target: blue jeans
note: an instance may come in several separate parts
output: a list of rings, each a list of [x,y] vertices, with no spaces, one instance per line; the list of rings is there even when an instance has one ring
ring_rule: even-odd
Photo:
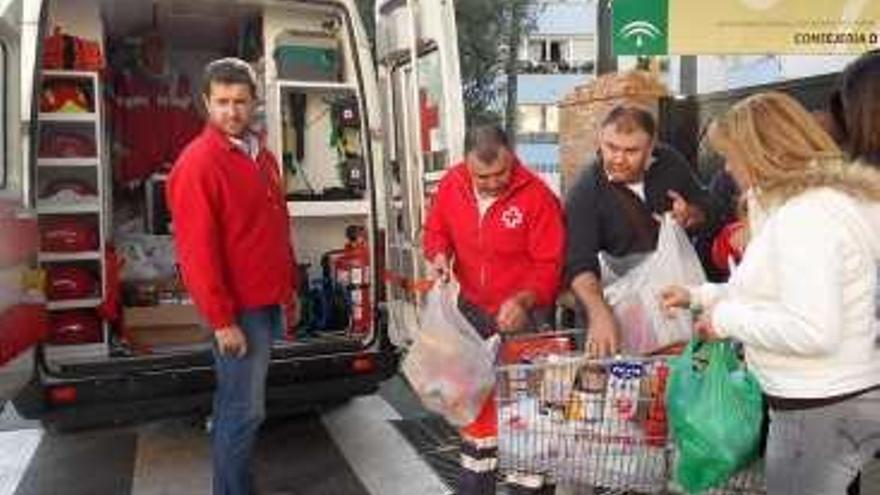
[[[213,476],[213,495],[248,495],[254,492],[252,465],[253,452],[259,428],[265,417],[265,392],[273,335],[282,325],[282,314],[280,306],[268,306],[260,308],[241,311],[237,316],[237,321],[247,340],[247,354],[242,358],[220,355],[214,347],[216,383],[214,402],[212,440]]]

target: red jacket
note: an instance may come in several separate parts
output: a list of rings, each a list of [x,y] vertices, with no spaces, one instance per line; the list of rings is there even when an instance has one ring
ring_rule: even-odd
[[[219,130],[209,125],[186,147],[174,167],[168,181],[167,198],[172,215],[177,253],[185,283],[201,313],[215,330],[235,323],[235,315],[239,310],[289,302],[296,281],[290,234],[290,225],[277,162],[267,150],[261,150],[255,162],[236,146]]]
[[[541,179],[517,162],[507,191],[494,202],[480,222],[476,196],[470,174],[465,164],[456,165],[441,182],[425,225],[424,248],[428,260],[432,260],[438,253],[445,253],[454,259],[454,271],[461,285],[462,293],[467,300],[493,315],[508,298],[523,290],[533,291],[537,297],[537,306],[548,307],[554,303],[560,283],[565,241],[562,211],[558,200]]]

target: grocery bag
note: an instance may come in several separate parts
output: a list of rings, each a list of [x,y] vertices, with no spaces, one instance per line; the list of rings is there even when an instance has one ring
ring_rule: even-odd
[[[455,281],[443,284],[438,283],[429,291],[420,317],[419,328],[402,364],[403,373],[427,409],[442,415],[451,423],[457,426],[465,426],[475,420],[494,386],[494,364],[498,338],[483,340],[478,333],[459,311],[457,303],[459,287]]]
[[[718,486],[758,457],[759,451],[763,409],[761,389],[755,377],[747,371],[730,342],[700,343],[693,339],[681,356],[671,361],[667,393],[668,416],[678,457],[675,473],[676,480],[687,492],[694,493]]]
[[[662,220],[658,237],[657,249],[636,266],[605,287],[604,292],[606,300],[612,308],[621,331],[622,350],[631,355],[648,354],[673,344],[688,341],[692,334],[692,317],[688,312],[680,311],[673,318],[665,314],[660,304],[660,292],[670,285],[692,286],[705,282],[705,275],[698,257],[685,232],[668,213]]]

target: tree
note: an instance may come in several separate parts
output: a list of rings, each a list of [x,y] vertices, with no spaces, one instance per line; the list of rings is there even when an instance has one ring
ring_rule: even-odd
[[[456,4],[460,56],[466,114],[469,124],[478,121],[488,121],[498,123],[503,119],[506,125],[506,131],[512,142],[516,134],[517,96],[517,78],[519,71],[519,48],[523,39],[534,30],[540,9],[538,0],[459,0]]]
[[[499,13],[503,8],[504,0],[461,0],[456,3],[456,17],[463,97],[465,104],[465,113],[468,124],[479,122],[501,123],[502,117],[499,111],[501,107],[499,77],[503,72],[503,63],[499,50],[499,42],[502,38],[503,28]]]
[[[517,130],[518,105],[519,48],[523,38],[534,29],[538,10],[534,0],[508,0],[506,4],[505,20],[507,45],[505,66],[506,92],[505,130],[512,145],[515,145]]]

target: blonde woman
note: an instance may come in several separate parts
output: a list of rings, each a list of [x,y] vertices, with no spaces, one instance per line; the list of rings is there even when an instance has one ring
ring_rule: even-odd
[[[877,265],[880,260],[880,171],[858,164],[845,164],[834,142],[796,101],[781,93],[763,93],[743,100],[710,127],[710,144],[726,158],[726,167],[747,196],[750,240],[743,259],[727,284],[694,288],[670,287],[661,294],[666,309],[689,307],[703,312],[696,329],[707,339],[730,338],[743,343],[747,362],[761,383],[770,407],[770,428],[766,455],[768,494],[842,494],[863,465],[880,447],[880,358],[875,293],[878,289]]]

